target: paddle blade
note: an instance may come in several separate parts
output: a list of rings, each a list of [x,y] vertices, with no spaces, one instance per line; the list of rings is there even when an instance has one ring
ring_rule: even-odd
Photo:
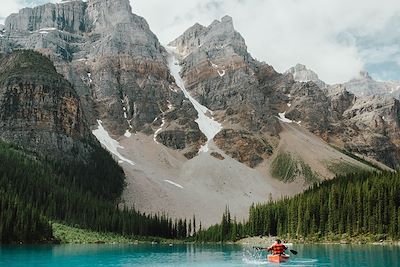
[[[294,254],[295,255],[299,254],[298,253],[297,251],[290,249],[290,252]]]

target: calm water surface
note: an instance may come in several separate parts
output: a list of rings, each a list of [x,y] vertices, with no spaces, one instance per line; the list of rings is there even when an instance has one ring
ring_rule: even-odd
[[[376,267],[391,266],[400,266],[400,247],[396,246],[362,245],[295,245],[291,247],[299,252],[297,256],[291,255],[290,263],[280,264],[273,264],[265,261],[266,253],[255,251],[250,247],[241,246],[177,245],[172,246],[164,245],[65,245],[49,246],[0,246],[0,267],[23,266],[48,266],[53,267],[76,266],[344,266],[372,266]]]

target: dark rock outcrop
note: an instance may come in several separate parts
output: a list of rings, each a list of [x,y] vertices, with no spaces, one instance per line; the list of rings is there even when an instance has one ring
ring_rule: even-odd
[[[0,137],[4,140],[21,145],[26,149],[44,154],[49,157],[77,159],[85,160],[92,149],[94,142],[83,116],[79,98],[69,82],[58,73],[49,59],[33,51],[17,51],[0,59]]]

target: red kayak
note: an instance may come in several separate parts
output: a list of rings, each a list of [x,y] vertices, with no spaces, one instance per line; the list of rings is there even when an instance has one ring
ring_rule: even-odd
[[[288,255],[282,254],[284,255],[268,255],[268,261],[271,262],[276,263],[287,262],[289,260],[290,256]]]

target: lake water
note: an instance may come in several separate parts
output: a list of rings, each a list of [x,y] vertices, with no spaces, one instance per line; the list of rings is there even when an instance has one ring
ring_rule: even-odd
[[[290,263],[280,264],[273,264],[265,261],[265,252],[254,251],[251,247],[228,245],[224,246],[196,245],[84,245],[44,245],[42,246],[0,246],[0,267],[23,266],[54,266],[59,267],[70,266],[74,267],[83,266],[210,266],[340,266],[344,267],[351,266],[372,266],[377,267],[400,266],[400,246],[363,245],[294,245],[292,248],[298,251],[298,255],[291,255]]]

